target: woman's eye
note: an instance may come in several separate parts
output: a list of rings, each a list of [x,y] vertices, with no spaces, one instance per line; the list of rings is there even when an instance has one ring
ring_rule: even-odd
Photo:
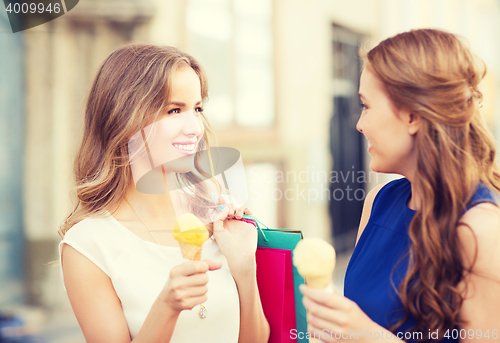
[[[179,108],[175,108],[170,110],[166,113],[170,114],[174,114],[182,112],[181,111]]]
[[[196,107],[195,110],[195,112],[202,113],[204,111],[203,107]]]
[[[360,103],[360,107],[361,106],[363,110],[367,110],[368,108],[368,106],[363,103]]]

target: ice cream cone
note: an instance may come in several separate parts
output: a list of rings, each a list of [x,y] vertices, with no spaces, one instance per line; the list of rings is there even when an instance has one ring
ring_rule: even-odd
[[[199,246],[194,244],[190,244],[183,242],[179,242],[181,249],[182,254],[184,258],[191,260],[201,260],[202,246]]]
[[[324,240],[316,238],[306,238],[299,242],[293,252],[293,263],[302,277],[304,277],[306,283],[309,287],[319,289],[325,289],[331,281],[335,264],[335,251],[333,247]],[[322,342],[314,338],[310,338],[309,343]]]
[[[209,236],[208,231],[203,223],[194,215],[190,213],[185,213],[179,217],[173,229],[172,234],[179,243],[180,245],[183,257],[190,260],[201,260],[202,246]]]

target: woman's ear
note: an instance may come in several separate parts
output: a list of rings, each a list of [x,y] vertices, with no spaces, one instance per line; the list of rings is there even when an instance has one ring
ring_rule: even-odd
[[[422,119],[421,119],[420,115],[412,113],[408,110],[404,110],[402,114],[406,124],[407,124],[408,132],[411,135],[415,135],[418,131],[420,127]]]

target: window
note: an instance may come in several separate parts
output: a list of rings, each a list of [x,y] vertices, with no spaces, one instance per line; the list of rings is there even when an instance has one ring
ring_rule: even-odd
[[[188,0],[186,18],[189,50],[200,62],[207,72],[209,83],[209,101],[205,106],[205,110],[212,124],[217,128],[242,127],[271,127],[275,120],[272,21],[272,0]]]

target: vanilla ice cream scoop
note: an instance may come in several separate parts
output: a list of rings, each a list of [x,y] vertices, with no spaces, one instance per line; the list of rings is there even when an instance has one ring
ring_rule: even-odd
[[[327,242],[319,238],[305,238],[299,242],[293,252],[293,263],[301,276],[305,279],[308,286],[315,288],[324,288],[329,284],[334,270],[336,259],[335,249]]]

